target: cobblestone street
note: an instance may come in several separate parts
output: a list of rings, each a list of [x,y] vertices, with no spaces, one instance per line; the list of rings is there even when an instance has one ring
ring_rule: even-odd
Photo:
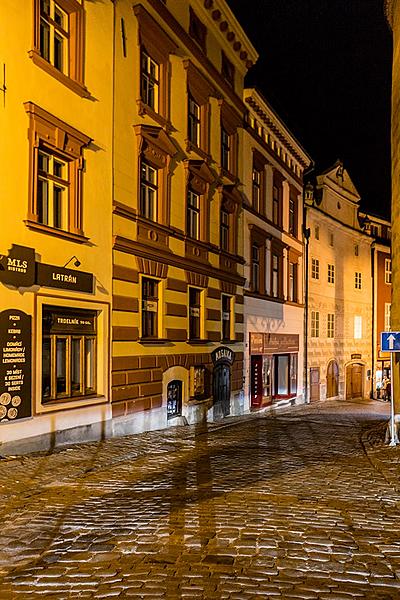
[[[0,486],[2,501],[2,525],[0,541],[0,599],[51,598],[59,600],[70,598],[262,599],[345,600],[351,598],[386,600],[400,598],[400,448],[392,449],[383,445],[384,429],[390,406],[380,402],[328,403],[287,408],[273,414],[260,414],[197,427],[183,427],[71,447],[51,454],[5,459],[0,462]]]

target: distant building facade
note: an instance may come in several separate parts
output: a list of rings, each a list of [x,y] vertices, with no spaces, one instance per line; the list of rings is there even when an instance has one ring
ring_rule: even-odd
[[[308,327],[306,344],[308,349],[308,397],[312,401],[334,398],[352,399],[370,397],[371,391],[372,347],[371,343],[373,331],[372,318],[371,238],[364,232],[359,216],[359,195],[342,163],[338,161],[333,167],[317,177],[316,187],[313,196],[306,196],[306,226],[309,236],[307,277]]]

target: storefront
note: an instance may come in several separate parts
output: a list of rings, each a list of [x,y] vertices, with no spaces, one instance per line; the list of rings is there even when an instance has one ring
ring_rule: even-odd
[[[298,396],[298,368],[299,334],[275,334],[250,332],[250,375],[251,409],[258,409],[280,400]]]

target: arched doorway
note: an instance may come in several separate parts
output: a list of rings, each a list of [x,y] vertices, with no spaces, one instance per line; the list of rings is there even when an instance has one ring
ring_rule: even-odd
[[[220,413],[220,416],[226,416],[230,414],[230,403],[231,381],[231,370],[229,364],[219,364],[214,368],[213,385],[213,391],[214,403],[216,406],[216,414]]]
[[[327,369],[326,386],[326,397],[330,398],[338,396],[338,392],[339,386],[338,387],[339,379],[339,368],[336,360],[331,360],[328,365]]]
[[[347,365],[346,370],[346,399],[363,398],[363,385],[364,365],[357,363]]]

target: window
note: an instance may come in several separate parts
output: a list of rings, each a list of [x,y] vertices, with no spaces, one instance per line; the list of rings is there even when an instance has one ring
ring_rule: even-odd
[[[142,328],[141,337],[145,339],[148,338],[157,338],[159,334],[158,331],[158,290],[159,282],[153,278],[142,277],[141,287],[142,297],[142,321],[141,319]]]
[[[200,126],[201,122],[200,117],[200,107],[194,100],[191,95],[189,95],[188,106],[188,138],[190,142],[196,146],[200,146]]]
[[[354,247],[354,254],[357,258],[359,255],[359,247],[360,246],[356,245]]]
[[[205,51],[206,47],[206,40],[207,28],[200,20],[194,12],[190,6],[189,9],[190,13],[189,30],[189,35],[198,43],[201,48]]]
[[[68,166],[66,162],[51,154],[43,151],[39,147],[38,154],[38,169],[37,192],[37,215],[39,223],[60,229],[66,229],[68,220],[68,191],[69,187],[68,174]]]
[[[288,297],[289,301],[294,302],[298,302],[297,290],[298,286],[297,279],[297,270],[298,268],[297,263],[289,262],[289,278]]]
[[[280,221],[279,214],[280,216],[280,198],[279,191],[278,187],[274,185],[273,188],[273,219],[273,223],[279,225]]]
[[[334,237],[333,233],[330,233],[329,236],[329,240],[330,246],[332,246],[333,248],[334,242]]]
[[[391,303],[385,303],[384,324],[384,330],[386,331],[390,331],[391,329]]]
[[[229,251],[229,213],[225,210],[221,208],[220,217],[220,245],[221,249],[225,251]]]
[[[222,52],[221,59],[221,74],[224,79],[228,82],[230,86],[234,87],[235,68],[234,68],[233,64],[229,61],[224,52]]]
[[[252,204],[255,211],[260,212],[261,202],[261,179],[262,175],[260,171],[253,165],[252,178]]]
[[[43,230],[49,233],[55,233],[76,241],[84,241],[82,217],[82,190],[83,148],[90,142],[89,138],[32,103],[28,102],[24,105],[29,117],[30,163],[31,182],[29,188],[29,198],[28,217],[26,223],[28,227]]]
[[[311,311],[311,337],[319,337],[319,312],[317,311]]]
[[[89,95],[83,84],[84,40],[84,11],[81,3],[76,0],[34,0],[34,17],[34,48],[30,51],[29,55],[35,63],[80,95],[85,96]]]
[[[260,292],[260,247],[256,244],[252,244],[252,278],[251,283],[252,291],[256,292]]]
[[[271,295],[274,297],[278,297],[280,292],[280,288],[279,265],[279,255],[272,253],[271,258]]]
[[[230,136],[226,130],[222,125],[221,130],[221,167],[227,171],[230,171],[231,163],[230,159],[231,155]]]
[[[362,337],[362,317],[360,316],[354,316],[354,339],[361,339]]]
[[[355,272],[355,289],[361,289],[362,287],[362,281],[361,276],[362,276],[361,272]]]
[[[379,227],[376,225],[372,225],[371,224],[370,229],[371,236],[376,238],[379,237]]]
[[[196,340],[201,338],[201,290],[195,288],[189,287],[189,340]]]
[[[42,401],[46,402],[77,397],[96,395],[96,369],[97,333],[96,312],[79,310],[75,311],[58,307],[44,306],[42,316],[42,329],[43,333],[42,346]]]
[[[141,90],[141,101],[156,112],[158,112],[159,102],[159,65],[147,54],[145,50],[142,50],[141,55],[141,74],[140,78]]]
[[[222,307],[222,340],[227,341],[233,339],[232,330],[232,307],[233,297],[226,295],[222,295],[221,299]]]
[[[319,260],[314,258],[312,258],[311,269],[311,275],[312,279],[319,280]]]
[[[334,337],[335,315],[331,313],[328,313],[327,318],[327,337],[330,338],[334,338]]]
[[[320,233],[320,229],[318,225],[316,225],[314,229],[314,236],[316,240],[319,240]]]
[[[328,283],[329,283],[333,284],[335,281],[335,266],[331,264],[328,264]]]
[[[140,215],[152,221],[157,221],[157,195],[158,191],[157,184],[157,170],[142,160],[141,165],[140,199]]]
[[[200,237],[200,196],[194,192],[189,188],[187,196],[187,234],[190,238],[198,240]]]
[[[297,234],[297,204],[296,199],[292,196],[290,196],[289,201],[289,233],[294,236],[298,235]]]
[[[391,266],[391,259],[385,259],[385,283],[387,284],[391,284],[392,273]]]

